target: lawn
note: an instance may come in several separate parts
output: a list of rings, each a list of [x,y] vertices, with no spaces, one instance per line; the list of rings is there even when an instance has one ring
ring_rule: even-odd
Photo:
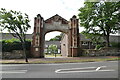
[[[45,54],[45,58],[54,57],[55,57],[55,54]],[[56,57],[61,57],[61,54],[56,54]]]
[[[29,59],[29,62],[27,63],[34,64],[48,63],[73,63],[86,62],[93,62],[106,61],[115,61],[120,60],[120,58],[118,57],[109,57],[103,58],[99,57],[95,58],[95,57],[90,58],[86,57],[78,58],[80,57],[74,58],[70,57],[72,58],[38,58],[40,59],[36,58],[34,59]],[[19,64],[26,63],[24,59],[15,59],[13,60],[1,60],[0,63],[7,64],[5,63],[10,64]]]

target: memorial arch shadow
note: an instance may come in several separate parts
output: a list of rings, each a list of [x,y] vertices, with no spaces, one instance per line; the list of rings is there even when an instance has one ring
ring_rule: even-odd
[[[43,19],[39,13],[37,16],[37,17],[34,18],[34,30],[32,38],[32,41],[31,52],[34,58],[35,57],[44,58],[44,52],[45,36],[46,34],[53,31],[57,31],[62,32],[68,35],[68,48],[67,46],[68,53],[66,53],[68,57],[77,57],[79,53],[80,48],[79,45],[79,34],[78,19],[77,20],[76,16],[74,16],[69,20],[71,21],[68,21],[57,14],[53,16],[46,20]]]

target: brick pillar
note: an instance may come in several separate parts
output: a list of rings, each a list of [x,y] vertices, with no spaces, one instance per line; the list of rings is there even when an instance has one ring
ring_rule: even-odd
[[[68,57],[77,57],[79,52],[79,33],[78,20],[76,17],[77,16],[73,16],[70,20],[70,25],[69,23],[70,27],[68,35],[69,46],[69,50]]]
[[[44,43],[43,35],[44,37],[43,32],[43,24],[44,20],[43,19],[40,15],[39,13],[37,16],[37,17],[34,18],[34,30],[32,38],[32,44],[31,48],[33,57],[38,57],[43,58],[44,56],[43,51],[44,53],[44,45],[43,41]]]
[[[68,34],[68,57],[72,57],[72,48],[71,50],[72,42],[72,36],[71,38],[72,34],[72,29],[70,27]],[[71,26],[71,23],[70,24]]]

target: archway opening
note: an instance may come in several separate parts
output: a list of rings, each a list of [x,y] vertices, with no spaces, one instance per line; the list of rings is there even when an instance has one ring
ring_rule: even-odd
[[[61,40],[62,36],[64,33],[60,31],[49,31],[51,32],[47,32],[45,35],[45,39],[44,50],[44,57],[47,58],[55,58],[62,57],[61,52]]]

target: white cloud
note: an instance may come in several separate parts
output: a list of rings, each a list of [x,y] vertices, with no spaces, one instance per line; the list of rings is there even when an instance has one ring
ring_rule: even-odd
[[[57,35],[60,35],[61,33],[62,32],[54,31],[53,32],[47,33],[45,36],[45,40],[49,40]]]
[[[13,9],[11,10],[21,11],[23,13],[27,13],[29,15],[31,22],[32,23],[30,23],[32,27],[31,30],[28,31],[28,33],[32,33],[33,31],[34,23],[33,19],[34,21],[34,16],[35,18],[37,14],[41,14],[41,16],[45,19],[46,19],[56,14],[58,14],[64,18],[68,20],[74,15],[77,15],[78,13],[78,9],[83,6],[83,4],[84,0],[1,0],[0,3],[0,8],[7,8],[5,9],[9,10]]]

